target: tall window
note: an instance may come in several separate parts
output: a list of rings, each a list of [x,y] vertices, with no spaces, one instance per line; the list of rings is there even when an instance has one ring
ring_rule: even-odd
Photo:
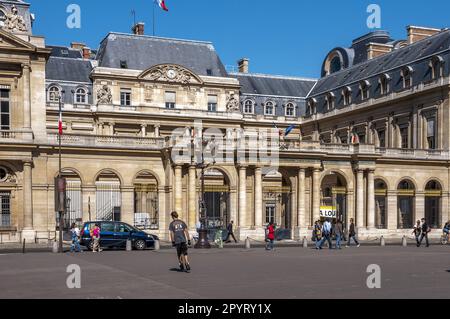
[[[10,90],[8,89],[0,89],[0,130],[10,130]]]
[[[58,87],[54,86],[53,86],[49,88],[48,93],[48,101],[52,103],[58,103],[59,101],[60,94],[60,90]]]
[[[363,101],[368,99],[369,98],[369,94],[370,84],[368,81],[362,81],[360,84],[360,88],[361,100]]]
[[[431,118],[427,119],[427,136],[428,148],[434,150],[432,149],[436,149],[436,118]]]
[[[88,94],[86,89],[82,88],[78,88],[76,91],[75,96],[75,100],[76,104],[87,104],[87,96]]]
[[[335,95],[332,93],[328,93],[326,96],[326,111],[330,111],[334,109],[335,101]]]
[[[432,58],[429,65],[431,73],[431,78],[432,80],[436,80],[442,77],[443,75],[443,65],[445,61],[444,61],[442,57],[438,56],[436,56]]]
[[[275,110],[274,103],[272,102],[267,102],[265,105],[265,115],[270,116],[276,115],[275,114]]]
[[[348,106],[351,105],[352,101],[352,92],[350,88],[349,87],[345,87],[342,93],[343,101],[344,106]]]
[[[405,149],[409,149],[409,127],[407,126],[403,126],[405,127],[400,127],[401,146],[401,148]]]
[[[272,204],[268,204],[266,207],[266,223],[268,224],[272,222],[273,223],[275,223],[275,220],[276,206]]]
[[[306,112],[308,116],[312,116],[316,111],[317,100],[314,98],[310,98],[307,102],[307,112]]]
[[[208,95],[208,112],[217,112],[217,108],[218,100],[217,95]]]
[[[286,105],[286,109],[285,111],[286,117],[295,117],[295,107],[293,103],[289,103]]]
[[[176,103],[176,92],[171,92],[167,91],[166,93],[165,91],[165,104],[167,109],[175,109]]]
[[[254,104],[252,100],[246,100],[244,103],[244,113],[247,114],[253,114],[254,112]]]
[[[385,148],[386,146],[386,130],[384,129],[376,131],[378,135],[378,139],[379,147],[381,148]]]
[[[131,90],[129,89],[121,89],[120,94],[121,107],[122,106],[131,106]]]
[[[381,75],[379,80],[380,90],[380,94],[383,95],[388,94],[390,89],[389,84],[390,79],[391,79],[389,75],[388,74],[384,74],[382,75]]]
[[[11,209],[10,211],[11,193],[9,192],[0,191],[0,227],[6,227],[11,226]]]
[[[412,78],[413,69],[412,68],[408,66],[409,67],[404,68],[401,73],[401,77],[403,82],[403,88],[406,89],[410,88],[413,85]]]

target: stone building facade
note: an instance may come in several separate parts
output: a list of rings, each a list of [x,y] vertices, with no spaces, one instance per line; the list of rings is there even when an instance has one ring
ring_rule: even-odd
[[[249,59],[240,60],[238,73],[228,73],[211,43],[145,36],[141,25],[131,34],[110,32],[95,51],[80,43],[73,43],[70,47],[45,45],[45,38],[32,35],[32,18],[28,4],[21,1],[0,1],[0,101],[1,105],[0,158],[1,241],[36,241],[54,238],[58,218],[54,210],[54,179],[58,174],[58,109],[61,102],[63,109],[62,165],[67,184],[66,224],[91,220],[121,220],[167,239],[170,211],[177,210],[193,231],[199,218],[202,185],[200,161],[190,151],[202,137],[207,154],[204,183],[206,211],[209,228],[219,227],[234,220],[240,237],[264,238],[264,225],[273,220],[280,228],[280,237],[294,239],[310,237],[312,226],[328,208],[347,224],[351,218],[355,219],[361,239],[410,235],[414,221],[425,216],[437,235],[449,216],[449,117],[450,31],[409,26],[407,40],[392,40],[387,32],[377,31],[354,40],[350,48],[334,48],[325,59],[320,80],[249,73]],[[212,156],[217,147],[222,151],[220,157]],[[280,134],[289,127],[292,131],[286,136]],[[173,156],[182,145],[182,156]]]

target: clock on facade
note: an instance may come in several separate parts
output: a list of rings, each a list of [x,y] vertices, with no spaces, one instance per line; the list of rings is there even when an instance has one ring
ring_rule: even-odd
[[[173,79],[177,76],[177,72],[175,70],[171,69],[167,71],[167,76],[169,79]]]

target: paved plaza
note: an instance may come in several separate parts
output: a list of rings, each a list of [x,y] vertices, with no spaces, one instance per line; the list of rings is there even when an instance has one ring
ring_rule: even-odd
[[[249,250],[236,249],[200,251],[196,250],[191,251],[193,271],[189,274],[177,272],[174,250],[149,251],[141,252],[109,251],[98,254],[91,253],[58,255],[48,253],[0,254],[0,298],[78,298],[85,299],[124,298],[217,299],[221,298],[246,299],[263,299],[348,298],[447,298],[450,285],[450,247],[433,246],[427,249],[412,247],[373,247],[351,248],[337,251],[296,248],[281,248],[273,252],[267,252],[261,248]],[[367,289],[367,267],[372,264],[381,266],[381,289]],[[81,289],[69,289],[66,284],[67,278],[70,274],[66,272],[68,266],[73,264],[79,265],[81,269]]]

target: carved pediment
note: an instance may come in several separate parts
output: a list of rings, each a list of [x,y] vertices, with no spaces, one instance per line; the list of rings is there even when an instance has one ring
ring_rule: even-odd
[[[5,49],[21,50],[30,51],[36,51],[36,47],[30,43],[23,40],[8,32],[3,29],[0,29],[0,48]]]
[[[169,64],[163,64],[152,67],[140,74],[139,79],[153,81],[165,82],[170,83],[177,83],[186,85],[191,84],[204,84],[200,77],[190,70],[186,68],[179,65]]]

